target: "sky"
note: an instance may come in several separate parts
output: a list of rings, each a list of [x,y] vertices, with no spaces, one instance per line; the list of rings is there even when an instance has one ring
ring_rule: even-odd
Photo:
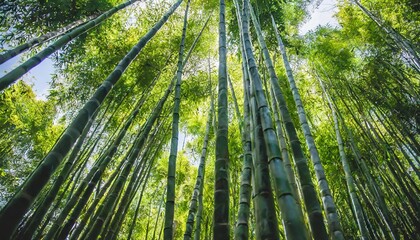
[[[334,15],[338,10],[336,6],[336,0],[323,0],[319,6],[317,7],[313,4],[309,6],[309,12],[311,16],[305,23],[300,26],[299,30],[299,34],[303,35],[311,30],[313,30],[320,25],[322,26],[329,25],[334,27],[339,26],[338,22],[334,17]],[[51,81],[51,76],[54,72],[53,61],[49,58],[42,62],[23,77],[23,80],[32,85],[34,90],[36,94],[39,99],[46,99],[48,94],[49,84]],[[0,77],[11,70],[16,67],[20,64],[22,60],[20,56],[16,56],[10,60],[0,65]]]
[[[338,27],[339,25],[338,21],[334,16],[338,11],[337,4],[337,0],[323,0],[318,7],[314,6],[313,4],[309,6],[310,19],[300,26],[299,31],[299,35],[303,35],[321,25],[322,26],[330,25],[332,27]]]
[[[51,76],[54,72],[54,68],[53,61],[49,58],[39,64],[39,65],[32,69],[25,75],[22,78],[25,82],[31,84],[37,96],[37,98],[45,100],[47,98],[49,86],[49,82],[51,82]],[[5,75],[9,71],[17,67],[22,63],[22,59],[20,55],[19,55],[0,65],[0,77]]]

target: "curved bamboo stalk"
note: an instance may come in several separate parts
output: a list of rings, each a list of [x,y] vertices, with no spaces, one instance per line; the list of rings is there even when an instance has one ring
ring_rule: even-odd
[[[131,49],[127,55],[123,58],[111,74],[107,78],[97,90],[92,97],[79,112],[76,117],[41,163],[24,184],[21,189],[8,203],[2,210],[0,214],[0,238],[4,239],[8,239],[12,234],[28,209],[31,205],[41,190],[46,184],[62,160],[69,151],[83,130],[89,120],[108,94],[113,86],[120,78],[122,74],[131,62],[140,52],[146,44],[158,31],[182,2],[182,0],[178,0],[164,15],[140,40],[135,47]]]
[[[12,49],[8,50],[4,53],[0,55],[0,64],[1,64],[33,47],[40,45],[54,38],[61,36],[70,31],[85,24],[98,16],[98,14],[94,14],[94,15],[89,16],[85,19],[80,19],[73,22],[67,25],[54,31],[49,32],[38,37],[31,39],[28,41]]]
[[[69,32],[57,40],[46,48],[35,55],[2,77],[0,79],[0,91],[6,88],[12,84],[25,74],[44,60],[49,56],[58,50],[72,40],[81,34],[85,32],[98,25],[118,11],[125,8],[138,0],[130,0],[113,8],[102,14],[98,17],[83,25]]]

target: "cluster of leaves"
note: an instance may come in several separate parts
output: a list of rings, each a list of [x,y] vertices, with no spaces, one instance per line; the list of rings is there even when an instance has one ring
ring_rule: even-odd
[[[0,142],[0,179],[1,185],[2,199],[1,205],[4,204],[3,200],[8,198],[30,173],[48,151],[63,129],[63,126],[59,123],[54,123],[56,110],[52,102],[46,102],[37,99],[30,86],[22,81],[20,81],[4,92],[0,97],[0,132],[3,137]]]
[[[0,2],[0,28],[1,36],[0,44],[16,45],[25,41],[31,38],[66,25],[87,16],[100,13],[121,2],[120,0],[109,0],[105,1],[95,0],[74,0],[70,1],[60,0],[22,0],[12,1],[7,0]]]

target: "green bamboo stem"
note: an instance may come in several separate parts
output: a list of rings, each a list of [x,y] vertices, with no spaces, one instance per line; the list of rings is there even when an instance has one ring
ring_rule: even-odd
[[[251,140],[250,131],[251,131],[250,120],[250,112],[249,105],[248,94],[244,94],[244,130],[242,134],[242,139],[244,155],[243,156],[243,165],[241,175],[241,185],[239,191],[239,206],[235,231],[235,239],[249,239],[249,224],[250,204],[252,189],[252,172],[253,164]],[[247,71],[245,65],[243,64],[244,81],[244,85],[249,85],[245,83],[247,76],[245,76]]]
[[[335,239],[343,239],[344,237],[334,201],[332,197],[321,161],[307,120],[305,110],[298,91],[283,43],[279,34],[273,17],[272,18],[273,29],[274,28],[278,43],[285,67],[287,76],[293,96],[294,101],[298,111],[299,121],[304,134],[316,175],[321,194],[324,210],[326,214],[331,237]],[[310,225],[315,239],[326,239],[328,238],[323,221],[323,217],[316,195],[310,199],[305,198],[305,193],[303,188],[305,204],[307,207],[307,211],[313,213],[310,217]]]
[[[269,91],[272,99],[271,106],[274,114],[274,118],[277,126],[276,128],[277,136],[279,140],[283,161],[288,179],[292,187],[293,195],[299,204],[299,198],[296,181],[290,161],[286,143],[282,129],[282,125],[279,118],[277,104],[275,104],[276,100],[273,88],[268,89],[266,86],[267,91]],[[264,38],[262,32],[260,25],[254,12],[252,5],[250,5],[251,18],[254,24],[253,24],[257,34],[257,38],[262,50],[264,60],[266,67],[269,71],[270,77],[270,81],[278,83],[278,78],[275,72],[273,63],[271,58]]]
[[[196,222],[195,227],[194,238],[195,240],[199,240],[200,238],[201,230],[201,226],[203,207],[203,198],[204,184],[201,184],[198,196],[198,207],[196,217]],[[211,85],[211,72],[210,61],[209,63],[209,79]],[[211,13],[205,24],[206,27],[208,23],[212,14]],[[214,117],[212,123],[213,124],[214,122]],[[204,26],[202,30],[203,32],[204,28]],[[213,95],[210,96],[213,98]]]
[[[165,211],[164,235],[164,239],[169,240],[173,239],[173,224],[175,204],[175,186],[176,168],[176,164],[178,149],[179,121],[180,104],[181,96],[181,87],[183,68],[183,63],[185,43],[188,19],[188,12],[190,5],[190,0],[188,0],[187,3],[184,15],[182,34],[179,51],[178,62],[176,77],[176,82],[174,96],[174,100],[172,124],[172,135],[170,147],[170,153],[168,163],[167,185]]]
[[[261,115],[258,110],[257,103],[255,97],[255,92],[252,85],[250,87],[250,108],[252,117],[253,145],[254,155],[253,159],[254,173],[254,189],[253,187],[254,192],[253,196],[255,216],[256,232],[256,239],[279,239],[279,233],[274,197],[272,193],[272,188],[270,180],[270,172],[266,147],[262,126]]]
[[[171,82],[170,86],[165,93],[165,94],[160,100],[147,120],[138,137],[133,145],[133,150],[126,158],[126,164],[118,178],[116,180],[113,192],[108,195],[106,199],[101,205],[103,205],[102,209],[100,213],[96,219],[92,227],[89,231],[86,237],[88,239],[96,239],[101,232],[103,226],[107,219],[108,215],[115,206],[116,203],[121,190],[123,187],[126,179],[134,163],[147,140],[149,136],[151,130],[161,113],[164,105],[172,89],[173,82]]]
[[[143,183],[151,164],[153,160],[149,159],[153,148],[151,147],[156,143],[157,137],[156,137],[159,133],[164,121],[162,121],[160,125],[161,126],[156,127],[153,134],[149,137],[150,139],[141,156],[137,157],[137,163],[130,177],[130,180],[125,188],[124,193],[122,196],[120,201],[116,201],[115,204],[116,211],[108,211],[107,216],[108,221],[108,225],[104,225],[100,234],[100,236],[106,240],[114,239],[118,236],[118,232],[127,212],[127,209],[131,203],[141,183]],[[122,195],[122,190],[125,184],[124,182],[122,186],[121,190],[113,189],[119,191]],[[126,177],[125,182],[128,177],[128,173]]]
[[[290,182],[293,195],[298,203],[300,204],[300,199],[298,187],[296,181],[294,172],[290,161],[289,154],[287,147],[286,138],[285,140],[283,129],[282,122],[280,121],[278,109],[277,105],[275,103],[275,99],[274,92],[273,88],[270,88],[270,93],[272,101],[271,104],[271,108],[273,109],[275,124],[276,122],[276,130],[279,141],[280,146],[284,165],[289,182]]]
[[[201,238],[201,224],[203,216],[203,202],[204,188],[204,184],[201,184],[200,187],[197,198],[198,203],[198,207],[196,215],[196,221],[194,235],[194,240],[200,240]],[[214,99],[212,83],[211,74],[211,69],[210,56],[208,59],[208,70],[209,86],[211,90],[210,97],[211,97],[211,101],[213,104],[213,115],[214,113]],[[214,121],[214,116],[210,124],[214,131],[214,125],[213,127]],[[203,178],[201,179],[204,179],[205,173],[205,166],[203,169]]]
[[[138,219],[137,217],[140,209],[141,203],[140,199],[137,203],[134,216],[132,219],[131,225],[126,239],[129,240],[132,238],[133,232]],[[149,204],[151,206],[148,206],[149,210],[147,219],[147,223],[145,233],[145,239],[150,239],[148,238],[149,232],[151,219],[151,215],[152,205],[154,199],[152,198],[151,197]],[[160,186],[158,186],[152,194],[152,196],[156,196],[157,193],[160,188]],[[145,188],[145,185],[142,187]]]
[[[90,120],[80,136],[69,157],[66,161],[64,166],[61,170],[59,176],[55,180],[53,185],[43,201],[31,217],[30,221],[28,221],[28,225],[23,231],[21,238],[27,239],[34,235],[34,232],[44,217],[50,206],[54,200],[60,188],[71,172],[75,166],[76,163],[82,158],[78,155],[92,124],[95,119],[99,109],[98,109]],[[109,108],[113,104],[108,104],[102,116],[100,121],[92,132],[96,132],[100,124],[103,120],[103,117]],[[119,101],[118,106],[120,106],[122,102],[126,97],[127,95],[133,89],[130,89],[124,97]],[[153,84],[157,81],[153,81],[148,88],[152,88],[154,86]],[[116,111],[119,108],[117,107],[111,115],[114,116]],[[145,91],[143,91],[142,99],[145,95],[146,97]],[[142,103],[138,103],[138,106],[142,106],[143,102],[139,101]]]
[[[217,240],[222,239],[230,239],[229,208],[229,163],[228,140],[228,122],[227,83],[226,45],[225,6],[225,0],[220,0],[219,3],[220,8],[219,15],[219,55],[218,78],[218,95],[217,118],[216,145],[215,175],[214,204],[214,213],[213,218],[214,222],[213,227],[213,239]]]
[[[71,240],[76,240],[82,232],[83,230],[87,225],[86,225],[89,219],[92,215],[99,202],[103,197],[108,190],[122,168],[124,161],[120,161],[120,162],[106,182],[102,187],[101,185],[101,191],[95,197],[95,198],[86,211],[83,217],[79,223],[76,229],[75,229],[70,237]]]
[[[276,134],[274,130],[270,112],[267,104],[262,86],[261,79],[256,64],[252,48],[249,32],[249,25],[248,21],[249,11],[249,0],[245,0],[243,8],[244,8],[242,20],[243,37],[250,76],[257,104],[257,109],[260,115],[263,134],[266,146],[270,171],[271,176],[274,184],[274,190],[276,194],[278,203],[281,213],[287,237],[293,239],[307,239],[306,231],[301,231],[306,227],[302,216],[299,215],[300,207],[297,203],[292,194],[290,185],[282,163],[281,152],[278,143]]]
[[[145,180],[143,184],[139,199],[137,203],[136,209],[132,220],[130,229],[128,234],[127,237],[128,240],[131,239],[135,225],[136,225],[137,218],[139,211],[144,191],[149,180],[150,175],[152,171],[151,170],[155,163],[156,159],[160,153],[160,149],[161,149],[164,143],[164,138],[162,138],[156,148],[153,154],[150,159],[151,163],[148,165],[150,165],[147,171],[147,176],[146,174]],[[145,239],[149,239],[147,238],[148,232],[148,227],[147,225],[146,235]],[[164,135],[168,132],[166,129]],[[158,190],[158,187],[155,192]],[[150,211],[149,214],[150,216]],[[149,220],[148,223],[149,225]]]
[[[240,46],[242,61],[243,84],[244,92],[244,103],[243,107],[244,111],[244,115],[243,122],[239,111],[239,107],[237,107],[236,98],[234,100],[237,118],[241,127],[240,130],[244,129],[241,133],[242,146],[244,151],[243,158],[243,164],[241,173],[241,177],[239,193],[239,203],[236,227],[235,230],[235,239],[240,239],[247,240],[249,237],[249,220],[251,205],[252,184],[253,164],[251,134],[251,122],[249,97],[249,80],[248,71],[246,65],[246,58],[244,53],[243,38],[242,34],[240,34]],[[240,8],[237,0],[234,1],[236,15],[238,22],[238,27],[242,32],[242,28]],[[234,90],[231,83],[232,97],[234,94]]]
[[[340,157],[344,172],[350,198],[351,199],[352,207],[356,217],[356,220],[360,233],[362,239],[368,239],[368,233],[365,220],[363,216],[363,212],[362,207],[357,196],[356,189],[353,177],[352,177],[350,168],[345,151],[343,142],[341,134],[339,128],[338,118],[334,107],[329,96],[326,91],[325,87],[318,75],[317,77],[326,98],[332,113],[333,120],[334,124],[334,128],[338,145]]]
[[[60,238],[57,236],[63,236],[67,229],[71,227],[79,216],[81,212],[85,206],[94,189],[99,181],[105,169],[113,157],[117,149],[117,145],[113,144],[109,151],[107,151],[106,156],[102,158],[97,162],[84,179],[79,186],[75,193],[70,199],[64,207],[60,214],[54,222],[51,227],[44,239],[46,240]],[[69,218],[65,224],[63,224],[68,216]]]
[[[35,38],[33,38],[26,42],[12,49],[8,50],[0,55],[0,64],[1,64],[33,47],[43,44],[50,40],[58,37],[81,26],[81,25],[85,24],[98,16],[99,15],[96,14],[89,16],[84,19],[80,19],[73,22],[69,24],[68,25],[58,29],[47,33]]]
[[[201,224],[203,212],[203,197],[204,185],[202,184],[200,188],[200,191],[198,197],[198,207],[196,217],[196,221],[194,235],[194,240],[200,240],[201,232]]]
[[[49,208],[51,204],[54,200],[61,186],[67,178],[74,167],[76,163],[75,162],[77,156],[95,118],[98,112],[96,111],[92,118],[88,122],[86,126],[78,140],[69,157],[65,163],[59,175],[55,180],[53,185],[40,205],[31,217],[30,222],[28,222],[28,225],[22,235],[21,234],[22,239],[28,239],[33,236],[34,232],[42,220]]]
[[[164,191],[165,192],[163,192],[161,201],[159,205],[158,212],[156,216],[156,219],[153,233],[153,237],[150,239],[156,239],[155,236],[156,236],[156,232],[158,229],[158,224],[161,213],[163,202],[164,204],[164,198],[166,194],[166,187]],[[162,223],[162,229],[163,227],[163,221]],[[157,239],[160,239],[160,235],[159,238]]]
[[[335,101],[334,97],[329,97],[330,95],[327,88],[322,85],[322,87],[332,106],[336,110],[335,112],[337,116],[339,122],[342,126],[349,139],[349,145],[355,159],[367,181],[367,185],[379,208],[381,213],[382,218],[384,218],[384,221],[388,228],[391,235],[393,239],[399,239],[398,235],[393,224],[389,210],[384,200],[383,193],[381,189],[378,186],[375,180],[372,176],[368,168],[364,159],[363,159],[359,149],[356,143],[352,132],[347,126],[339,110]],[[322,65],[318,66],[323,70],[323,72],[327,79],[331,82],[331,81]],[[314,73],[318,76],[317,72]]]
[[[89,158],[81,156],[80,158],[79,156],[81,163],[77,167],[71,178],[68,181],[67,185],[64,189],[63,193],[57,198],[56,202],[53,207],[45,218],[44,223],[40,228],[34,238],[36,239],[40,239],[44,234],[43,233],[45,229],[50,222],[50,221],[53,217],[54,213],[59,209],[61,203],[67,192],[68,192],[68,196],[69,198],[72,194],[72,190],[73,189],[69,190],[69,187],[73,184],[72,188],[76,186],[76,182],[79,180],[82,169],[84,169],[87,163]],[[99,140],[99,138],[97,138],[94,142],[94,144],[88,148],[86,148],[87,153],[84,155],[90,156]],[[67,202],[69,201],[64,201]]]
[[[50,228],[44,239],[49,239],[53,238],[69,214],[73,207],[77,204],[76,209],[80,209],[84,206],[83,202],[79,201],[81,199],[85,199],[82,195],[85,189],[93,189],[97,182],[102,172],[108,164],[111,159],[116,152],[120,143],[132,121],[130,118],[125,124],[125,126],[119,130],[119,133],[113,141],[105,151],[103,151],[99,158],[95,162],[93,166],[78,186],[74,194],[71,192],[69,195],[65,205],[61,212]],[[79,178],[81,173],[85,167],[88,161],[87,161],[94,150],[96,145],[99,141],[99,137],[94,145],[85,157],[86,160],[82,167],[78,173],[77,179]],[[85,195],[87,194],[85,190]],[[72,214],[74,214],[74,210]]]
[[[144,94],[139,100],[136,104],[130,115],[125,123],[112,143],[109,147],[99,158],[91,170],[79,186],[75,193],[70,199],[68,203],[67,203],[59,216],[53,224],[45,238],[50,239],[54,237],[58,231],[63,232],[62,236],[66,230],[59,230],[60,227],[73,207],[76,206],[71,215],[69,221],[64,225],[68,227],[73,224],[80,213],[84,206],[84,202],[88,200],[94,188],[102,175],[103,172],[111,160],[112,160],[129,128],[139,113],[141,107],[146,99],[147,94]],[[82,196],[83,190],[84,192]]]
[[[113,8],[102,14],[98,17],[79,27],[65,34],[57,40],[52,44],[11,71],[2,77],[0,79],[0,91],[5,89],[16,81],[30,70],[36,66],[52,54],[64,46],[73,39],[85,32],[100,24],[105,20],[120,10],[126,8],[138,0],[130,0]]]
[[[228,75],[227,77],[229,89],[230,89],[231,94],[235,109],[235,114],[238,120],[239,125],[239,129],[242,136],[243,129],[243,126],[241,114],[239,108],[239,107],[236,96],[232,82],[230,76]]]
[[[159,133],[165,136],[166,132],[159,132],[161,128],[155,128],[154,132],[150,138],[148,144],[140,157],[139,156],[140,161],[137,165],[132,174],[129,182],[120,201],[118,203],[118,209],[116,213],[109,212],[108,214],[110,219],[108,227],[104,227],[100,235],[105,236],[104,239],[115,239],[118,235],[119,231],[121,227],[130,205],[139,189],[143,183],[143,187],[140,196],[140,203],[142,198],[145,185],[147,183],[150,172],[151,167],[154,163],[156,157],[163,144],[163,139],[162,136],[155,148],[152,147],[155,146],[157,140],[157,136]],[[161,125],[164,126],[164,121],[162,121]],[[147,167],[145,165],[147,160]]]
[[[212,97],[210,104],[210,109],[208,115],[208,119],[206,124],[206,128],[202,150],[200,160],[196,181],[191,200],[188,214],[184,236],[184,240],[189,240],[192,238],[192,234],[194,226],[194,222],[197,210],[198,201],[198,197],[202,188],[203,183],[204,185],[205,169],[205,165],[207,154],[207,148],[209,139],[211,124],[213,116],[214,106]]]

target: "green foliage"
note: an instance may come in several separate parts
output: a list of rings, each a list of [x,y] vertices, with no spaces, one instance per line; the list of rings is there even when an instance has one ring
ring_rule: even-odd
[[[35,37],[49,31],[57,29],[83,17],[102,12],[123,1],[120,0],[108,0],[104,1],[96,0],[74,0],[70,1],[60,0],[20,0],[14,1],[4,0],[0,6],[0,26],[1,37],[0,44],[6,43],[10,46],[10,42],[16,45],[23,42],[31,37]]]
[[[0,142],[1,149],[0,152],[0,172],[1,192],[5,194],[0,197],[2,201],[9,198],[11,194],[22,182],[50,149],[63,129],[63,126],[54,122],[54,117],[56,113],[53,100],[38,100],[31,87],[22,81],[19,82],[1,94],[0,99],[0,134],[3,136]]]

